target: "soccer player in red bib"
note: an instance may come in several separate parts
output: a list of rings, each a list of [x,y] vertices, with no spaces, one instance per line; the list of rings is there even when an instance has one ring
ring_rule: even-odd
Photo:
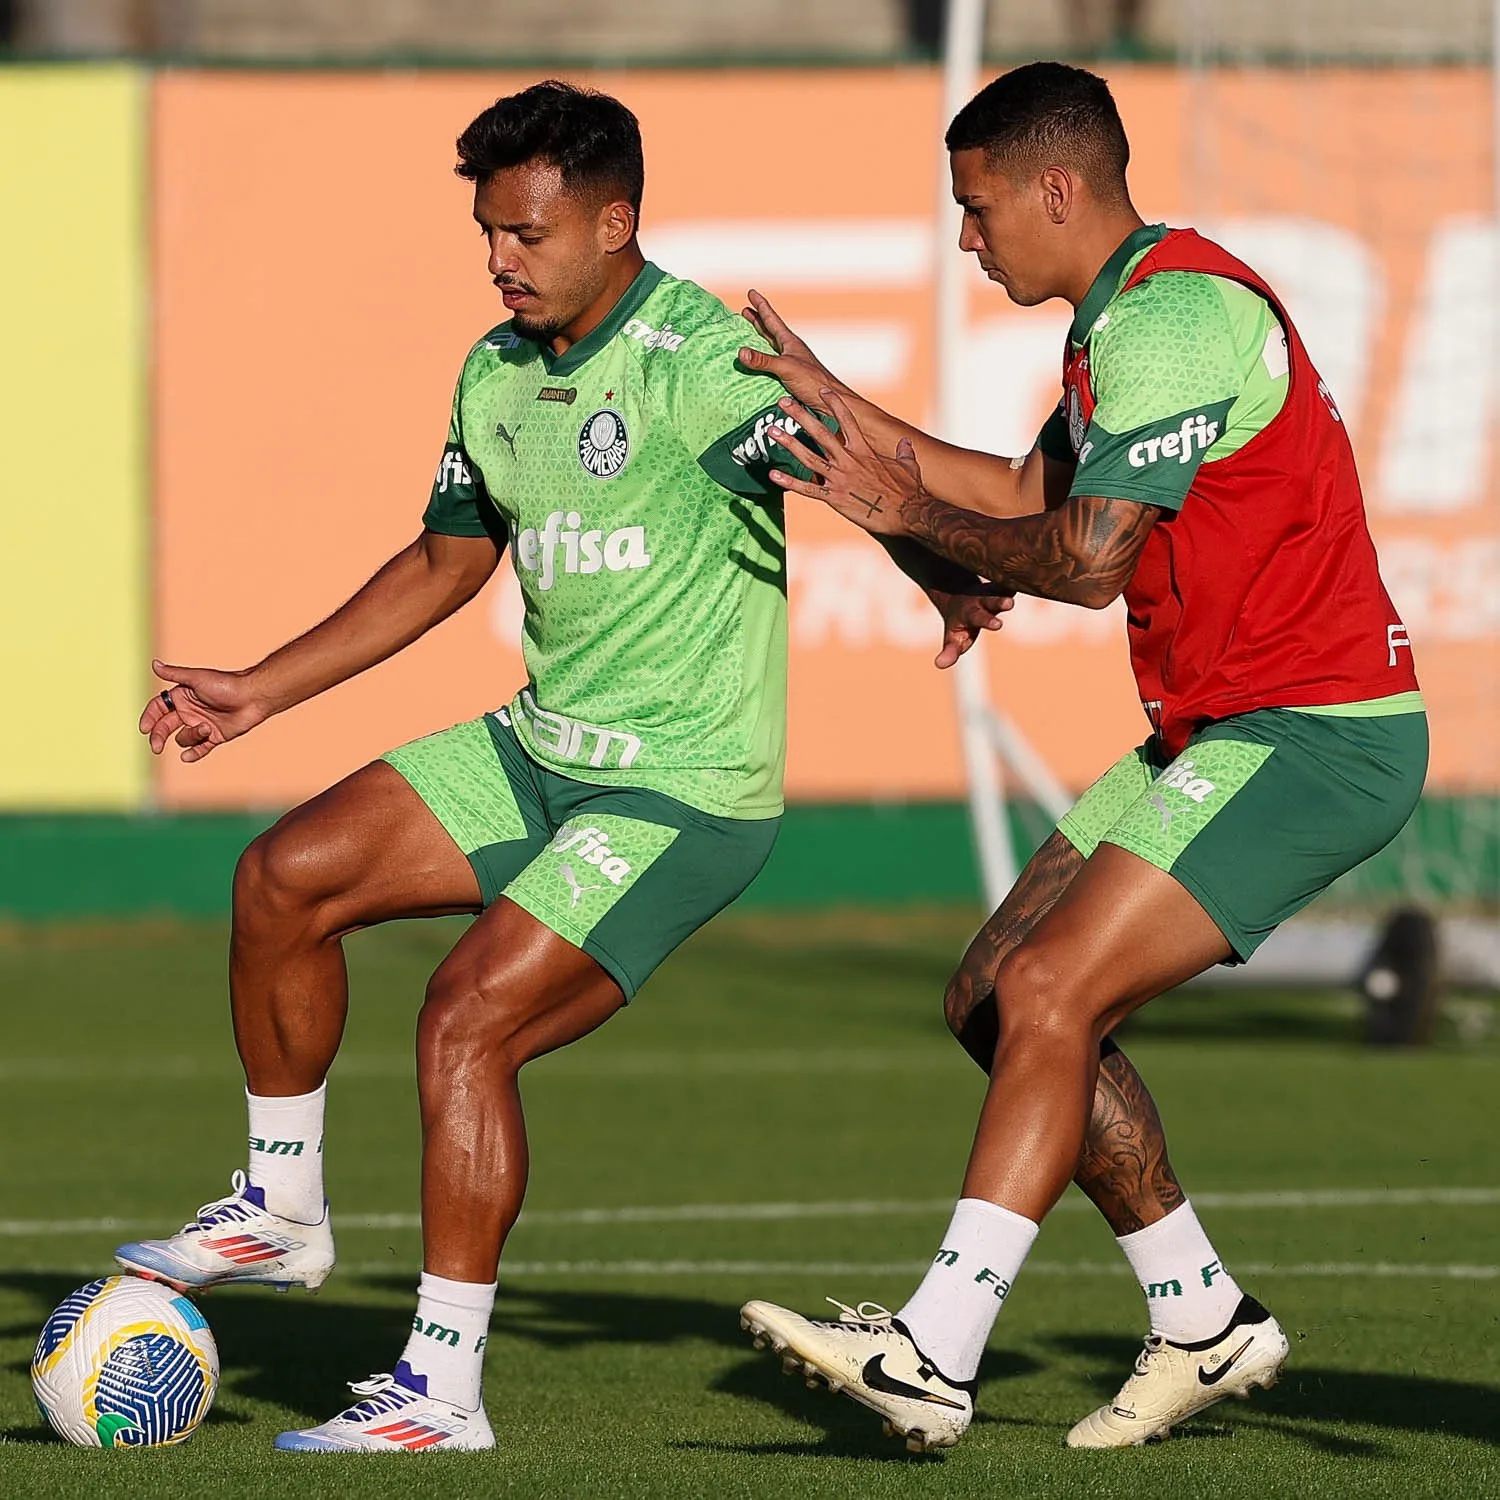
[[[744,1324],[807,1373],[874,1409],[915,1448],[952,1445],[969,1426],[980,1354],[1045,1216],[1073,1179],[1108,1219],[1146,1297],[1152,1332],[1121,1392],[1067,1434],[1072,1447],[1139,1445],[1216,1401],[1274,1383],[1289,1349],[1281,1328],[1214,1250],[1170,1166],[1159,1116],[1143,1081],[1109,1035],[1135,1008],[1217,963],[1245,961],[1276,926],[1395,837],[1413,811],[1425,777],[1428,730],[1406,631],[1381,582],[1347,430],[1278,296],[1255,271],[1197,232],[1143,223],[1127,193],[1128,141],[1106,83],[1082,69],[1037,62],[1000,77],[959,112],[947,133],[955,196],[965,212],[960,244],[1020,306],[1063,297],[1077,310],[1065,347],[1062,400],[1028,457],[1012,460],[947,446],[889,415],[838,382],[759,296],[751,313],[781,352],[742,356],[789,387],[783,411],[806,427],[828,412],[841,432],[824,457],[788,433],[778,440],[815,478],[773,477],[883,539],[917,543],[1006,590],[1101,609],[1124,594],[1132,664],[1151,735],[1107,770],[1059,823],[970,948],[945,997],[949,1026],[991,1078],[958,1205],[926,1278],[895,1315],[866,1302],[831,1323],[752,1301]]]

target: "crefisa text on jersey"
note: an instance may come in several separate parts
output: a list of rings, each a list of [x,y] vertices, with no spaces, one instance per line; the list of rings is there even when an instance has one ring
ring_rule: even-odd
[[[623,527],[607,534],[601,529],[586,529],[579,511],[550,513],[541,529],[529,528],[518,531],[515,540],[515,560],[522,569],[537,575],[538,590],[551,590],[559,574],[594,574],[604,570],[615,572],[649,567],[652,561],[644,525]]]

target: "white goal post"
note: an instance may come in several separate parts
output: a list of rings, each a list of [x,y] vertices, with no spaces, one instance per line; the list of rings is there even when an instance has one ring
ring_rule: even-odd
[[[1009,818],[1007,779],[1014,779],[1051,817],[1061,816],[1072,800],[1018,727],[992,700],[979,643],[952,668],[974,839],[985,899],[993,910],[1015,882],[1018,871]],[[952,199],[947,153],[939,141],[935,227],[936,350],[938,434],[951,441],[960,441],[964,345],[968,333],[964,259],[956,250],[958,211]],[[977,90],[982,62],[987,0],[949,0],[945,24],[942,129]]]

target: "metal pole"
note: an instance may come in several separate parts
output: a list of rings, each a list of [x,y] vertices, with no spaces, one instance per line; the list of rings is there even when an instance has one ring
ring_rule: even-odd
[[[1016,879],[1017,871],[1000,768],[990,730],[990,710],[984,664],[977,645],[953,669],[955,699],[968,788],[971,819],[984,893],[990,908],[996,908]],[[939,434],[952,442],[958,438],[963,355],[967,331],[967,297],[964,282],[965,262],[955,249],[959,213],[952,201],[947,152],[939,149],[935,230],[937,425]],[[945,24],[942,129],[976,91],[981,67],[986,0],[949,0]]]

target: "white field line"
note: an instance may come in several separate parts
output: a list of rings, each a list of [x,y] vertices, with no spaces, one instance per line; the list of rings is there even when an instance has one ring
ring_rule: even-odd
[[[951,1211],[952,1200],[922,1200],[705,1204],[527,1211],[521,1221],[528,1226],[663,1224],[690,1222],[777,1222],[809,1219],[922,1217]],[[1435,1187],[1386,1189],[1320,1189],[1193,1194],[1193,1203],[1199,1207],[1226,1210],[1293,1210],[1373,1207],[1382,1209],[1425,1206],[1482,1207],[1500,1205],[1500,1187]],[[0,1238],[36,1238],[105,1233],[165,1232],[162,1221],[98,1217],[65,1219],[0,1219]],[[409,1213],[336,1214],[338,1230],[413,1230],[420,1227],[420,1216]],[[1091,1206],[1082,1196],[1070,1195],[1059,1203],[1056,1212],[1083,1211]]]
[[[764,1260],[617,1260],[519,1261],[502,1261],[501,1281],[522,1278],[647,1278],[784,1277],[833,1279],[861,1277],[917,1276],[928,1270],[928,1261],[857,1262],[807,1262]],[[1257,1278],[1326,1279],[1352,1278],[1427,1281],[1500,1281],[1500,1265],[1372,1262],[1234,1263],[1235,1274]],[[1097,1278],[1129,1278],[1131,1268],[1122,1260],[1118,1262],[1027,1262],[1024,1277]],[[406,1260],[393,1259],[339,1263],[339,1272],[352,1276],[417,1275],[416,1257]],[[7,1273],[92,1278],[102,1273],[98,1263],[68,1267],[50,1263],[4,1268]]]
[[[919,1275],[927,1270],[930,1262],[856,1262],[583,1260],[579,1261],[519,1261],[502,1263],[502,1276],[652,1276],[665,1277],[743,1275],[832,1277],[853,1276]],[[1419,1279],[1487,1280],[1500,1278],[1500,1266],[1408,1264],[1384,1262],[1328,1262],[1283,1264],[1269,1263],[1235,1264],[1236,1275],[1331,1278],[1352,1277]],[[1027,1262],[1022,1274],[1071,1278],[1082,1276],[1127,1277],[1131,1271],[1125,1262]],[[382,1263],[372,1263],[369,1275],[389,1266]]]

